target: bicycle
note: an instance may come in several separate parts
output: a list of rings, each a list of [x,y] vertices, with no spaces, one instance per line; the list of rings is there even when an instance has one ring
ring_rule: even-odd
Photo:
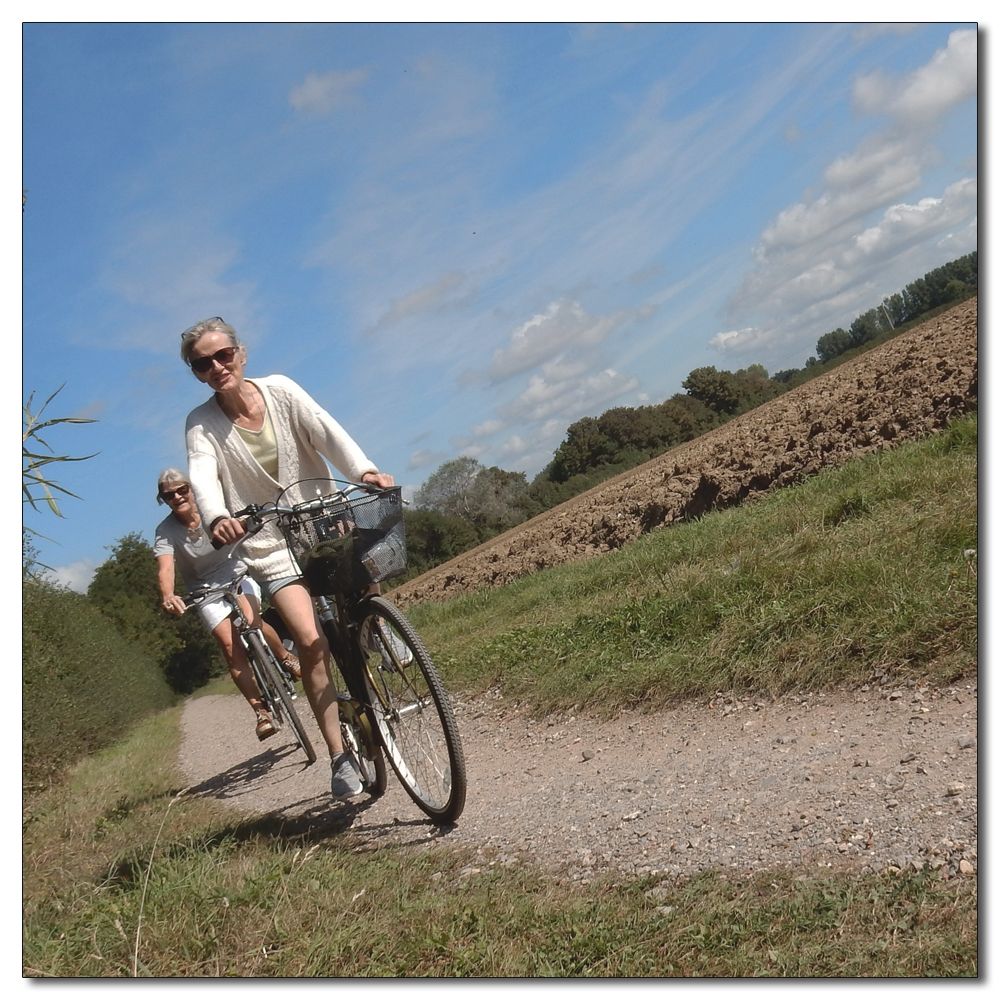
[[[339,705],[357,713],[352,728],[363,784],[377,795],[385,789],[385,757],[402,785],[416,805],[439,824],[452,824],[464,810],[467,788],[465,759],[451,701],[421,636],[398,608],[387,599],[371,592],[372,585],[401,574],[407,566],[400,487],[381,490],[370,485],[333,481],[346,488],[289,506],[280,504],[250,505],[232,516],[245,520],[248,534],[275,520],[317,604],[319,618],[334,658],[351,695]]]
[[[187,594],[184,599],[185,607],[191,607],[220,596],[230,607],[236,633],[244,648],[264,706],[279,732],[286,721],[298,744],[305,753],[309,764],[315,763],[317,755],[292,703],[296,696],[293,679],[276,657],[267,643],[260,628],[254,626],[247,620],[238,596],[247,573],[242,571],[227,583],[215,586],[207,584]]]

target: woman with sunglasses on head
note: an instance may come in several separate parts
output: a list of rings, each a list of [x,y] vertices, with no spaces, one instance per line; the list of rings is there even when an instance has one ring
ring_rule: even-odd
[[[228,582],[247,568],[243,561],[230,559],[227,551],[214,548],[203,525],[186,476],[174,467],[163,471],[158,478],[157,502],[167,504],[171,512],[155,529],[153,553],[157,560],[158,578],[163,610],[178,617],[186,611],[186,603],[175,592],[175,573],[178,569],[186,588],[190,591],[204,584],[214,585]],[[260,741],[276,733],[276,727],[263,705],[242,643],[237,641],[228,605],[221,597],[198,605],[199,615],[221,647],[234,682],[256,714],[256,735]],[[249,577],[243,583],[243,612],[247,619],[261,627],[269,646],[288,671],[297,678],[300,672],[298,660],[285,649],[273,628],[260,619],[260,590]]]
[[[379,471],[345,430],[297,384],[283,375],[245,378],[246,353],[233,328],[217,316],[192,326],[182,334],[181,357],[199,379],[213,391],[212,397],[188,415],[186,437],[190,477],[197,503],[213,537],[220,544],[233,544],[245,534],[242,524],[230,514],[252,503],[263,504],[275,501],[288,483],[282,503],[293,503],[331,490],[327,459],[345,479],[386,488],[394,485],[393,477]],[[342,746],[335,687],[329,671],[330,651],[315,614],[312,597],[288,551],[279,529],[273,522],[245,541],[242,552],[252,574],[283,619],[298,649],[304,688],[330,753],[332,765],[331,790],[335,798],[346,799],[361,792],[361,782],[353,762]]]

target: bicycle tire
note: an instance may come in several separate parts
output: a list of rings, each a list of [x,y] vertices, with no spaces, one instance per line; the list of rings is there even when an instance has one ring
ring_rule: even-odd
[[[365,666],[366,680],[372,689],[371,696],[376,728],[389,762],[401,784],[416,804],[435,821],[442,824],[454,823],[463,812],[467,790],[466,766],[460,736],[449,697],[422,639],[400,610],[385,598],[372,596],[364,602],[357,644]],[[394,647],[400,649],[405,646],[413,660],[404,666]],[[362,638],[370,634],[377,638],[369,644],[379,650],[374,652],[363,649]]]
[[[337,665],[351,697],[338,696],[342,740],[345,748],[354,755],[365,791],[374,797],[382,796],[387,789],[387,770],[381,746],[375,734],[374,716],[370,708],[367,688],[363,681],[357,679],[358,671],[347,664],[345,647],[340,635],[340,629],[334,621],[323,620],[321,624],[331,651],[331,661]]]
[[[297,742],[305,753],[310,765],[316,761],[317,755],[310,739],[302,725],[280,672],[281,668],[259,634],[251,632],[246,635],[250,655],[256,662],[260,676],[258,683],[263,680],[261,694],[266,697],[273,712],[282,717],[281,721],[287,721]]]

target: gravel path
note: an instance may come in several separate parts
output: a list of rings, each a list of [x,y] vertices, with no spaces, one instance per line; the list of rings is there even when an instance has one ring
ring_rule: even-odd
[[[184,711],[181,763],[195,794],[217,799],[247,815],[270,815],[287,821],[289,832],[315,827],[333,836],[350,829],[365,850],[385,844],[450,844],[478,849],[484,864],[531,862],[553,867],[582,884],[602,871],[688,875],[710,868],[746,872],[779,868],[862,871],[930,866],[946,877],[976,872],[978,808],[977,685],[963,682],[947,688],[885,686],[743,703],[720,694],[710,704],[692,703],[661,714],[625,714],[610,722],[566,715],[537,720],[496,696],[456,705],[468,766],[469,792],[465,811],[453,829],[439,830],[413,805],[392,775],[385,797],[343,805],[330,800],[325,756],[311,767],[282,734],[258,744],[245,703],[237,694],[189,699]],[[300,699],[318,747],[323,745],[304,700]]]

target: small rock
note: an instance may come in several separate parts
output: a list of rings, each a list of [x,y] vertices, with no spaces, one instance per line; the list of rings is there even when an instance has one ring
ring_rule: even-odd
[[[977,744],[976,736],[966,734],[958,737],[958,743],[959,749],[968,749],[975,748]]]
[[[969,861],[962,859],[959,864],[959,874],[970,875],[975,873],[975,868]]]
[[[947,796],[956,796],[961,794],[965,789],[965,783],[957,782],[948,786],[946,793]]]
[[[582,761],[588,761],[594,758],[594,751],[587,749],[583,749],[581,757]]]

